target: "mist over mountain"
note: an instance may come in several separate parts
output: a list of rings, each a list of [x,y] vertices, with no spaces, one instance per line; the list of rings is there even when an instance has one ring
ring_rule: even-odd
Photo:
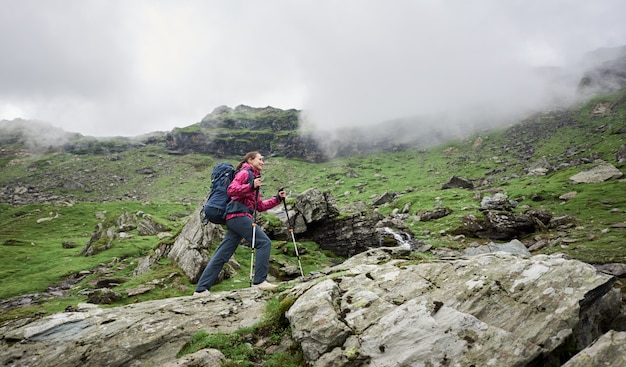
[[[346,104],[346,111],[337,111],[337,115],[320,117],[303,110],[303,125],[316,136],[329,150],[343,142],[348,144],[369,143],[375,141],[392,140],[399,144],[435,145],[453,139],[457,139],[485,130],[508,126],[536,113],[567,108],[596,94],[616,91],[626,84],[626,46],[613,48],[605,48],[586,53],[579,59],[565,67],[523,67],[517,70],[518,74],[509,76],[517,80],[527,78],[528,82],[520,87],[520,83],[502,84],[492,91],[492,98],[484,99],[483,84],[489,82],[487,74],[481,76],[486,79],[460,72],[457,78],[474,82],[464,90],[451,88],[446,91],[450,98],[431,104],[432,97],[427,95],[414,99],[415,108],[424,112],[418,114],[403,114],[401,109],[391,110],[381,103],[363,101],[362,119],[354,122],[350,125],[336,123],[359,107]],[[382,121],[376,118],[396,114],[395,118]],[[325,124],[318,124],[321,119],[329,122]],[[376,114],[370,115],[371,110],[379,110]]]
[[[133,137],[92,137],[65,131],[49,123],[19,119],[0,121],[0,134],[3,145],[13,142],[19,142],[34,150],[59,149],[73,152],[110,151],[110,147],[103,150],[98,144],[115,140],[119,146],[113,150],[122,150],[138,144],[168,145],[172,151],[185,154],[194,152],[224,156],[241,154],[248,150],[261,149],[267,154],[304,158],[311,161],[319,161],[335,157],[384,151],[396,151],[409,148],[430,146],[465,137],[478,132],[508,126],[536,113],[566,108],[600,93],[615,91],[626,85],[626,46],[600,49],[588,53],[570,68],[541,68],[527,69],[531,83],[541,81],[542,88],[531,94],[528,90],[502,87],[502,95],[490,100],[475,100],[472,93],[457,95],[458,91],[450,90],[450,98],[447,105],[436,109],[424,108],[422,114],[401,116],[402,111],[389,111],[386,104],[364,106],[357,114],[362,114],[362,120],[354,124],[337,123],[318,124],[319,118],[311,115],[311,111],[285,110],[269,106],[258,108],[241,105],[233,109],[226,106],[217,107],[199,122],[167,132],[156,131]],[[228,148],[243,131],[257,133],[257,147],[237,145],[233,150]],[[333,119],[340,121],[345,113],[353,114],[351,103],[345,102],[346,111],[339,111]],[[426,96],[424,100],[415,99],[416,106],[429,101]],[[396,118],[384,120],[374,119],[395,114]],[[462,78],[475,77],[470,75],[458,75]],[[247,135],[245,141],[255,141]],[[477,81],[475,89],[482,88]]]
[[[46,149],[54,147],[60,147],[81,135],[74,133],[68,132],[47,122],[19,119],[15,119],[11,121],[3,120],[0,121],[0,144],[4,145],[11,144],[23,144],[30,149],[37,150]]]

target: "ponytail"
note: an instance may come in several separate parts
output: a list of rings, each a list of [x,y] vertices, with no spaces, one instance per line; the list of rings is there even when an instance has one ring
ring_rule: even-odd
[[[261,154],[257,151],[251,151],[246,154],[241,162],[239,162],[237,166],[234,168],[237,170],[241,169],[244,163],[246,163],[249,159],[253,159],[254,158],[258,155]]]

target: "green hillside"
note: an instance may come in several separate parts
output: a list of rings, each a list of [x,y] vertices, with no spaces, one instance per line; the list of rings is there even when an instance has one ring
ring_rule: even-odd
[[[626,222],[625,179],[589,184],[571,184],[569,177],[592,166],[601,158],[626,173],[625,164],[616,162],[615,154],[626,142],[626,133],[617,133],[626,126],[626,91],[598,97],[570,110],[538,115],[499,131],[486,131],[441,146],[339,159],[323,163],[313,163],[276,157],[266,158],[264,196],[273,195],[279,187],[285,187],[291,198],[312,187],[330,191],[344,211],[357,201],[372,204],[372,198],[385,192],[397,194],[394,201],[378,208],[384,214],[410,206],[406,223],[418,239],[434,246],[461,249],[474,242],[485,243],[483,239],[459,238],[454,235],[466,214],[481,215],[478,210],[482,197],[501,191],[519,203],[515,210],[544,209],[555,216],[568,215],[576,217],[576,225],[564,230],[539,232],[530,236],[553,242],[539,252],[547,253],[562,252],[573,258],[592,263],[626,262],[626,229],[614,225]],[[210,171],[215,162],[225,160],[197,154],[171,155],[160,145],[141,145],[114,153],[81,155],[58,152],[35,153],[18,144],[3,144],[0,156],[0,195],[0,241],[4,265],[0,271],[2,306],[7,309],[16,295],[40,293],[52,286],[64,296],[39,300],[34,306],[13,308],[2,319],[62,310],[85,300],[84,291],[93,288],[97,279],[104,276],[118,280],[122,291],[154,280],[155,289],[143,295],[123,298],[120,303],[190,294],[194,288],[177,268],[165,260],[140,278],[131,276],[139,257],[145,256],[162,242],[173,239],[137,235],[116,242],[111,249],[90,257],[79,256],[80,251],[90,238],[99,222],[138,211],[148,214],[174,236],[182,229],[191,214],[202,202],[208,190]],[[307,272],[333,263],[333,255],[319,250],[314,243],[306,243],[310,253],[302,257]],[[441,205],[451,209],[452,215],[432,221],[417,221],[414,214]],[[529,166],[543,157],[556,169],[544,176],[528,176]],[[441,189],[453,175],[474,181],[475,189]],[[215,290],[246,286],[243,274],[219,285]],[[241,248],[237,257],[245,270],[249,249]],[[574,191],[578,194],[568,201],[559,196]],[[64,288],[63,282],[77,282],[77,286]],[[273,251],[273,256],[284,256],[281,251]],[[230,161],[235,164],[240,157],[231,157]],[[81,271],[92,271],[83,278]],[[295,261],[287,255],[284,261]],[[100,274],[93,269],[103,268]]]

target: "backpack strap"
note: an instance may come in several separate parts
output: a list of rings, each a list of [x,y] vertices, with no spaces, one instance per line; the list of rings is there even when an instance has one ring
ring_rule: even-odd
[[[254,181],[254,172],[250,169],[246,169],[248,172],[248,184],[252,187],[253,187]],[[238,169],[240,170],[235,171],[235,175],[240,171],[243,169]]]
[[[249,185],[253,187],[254,189],[254,179],[255,179],[253,171],[251,169],[247,169],[248,171],[248,176],[249,174],[248,181]]]
[[[253,209],[248,208],[245,204],[236,200],[230,200],[226,208],[224,216],[227,214],[238,213],[248,213],[253,214]],[[248,173],[248,184],[253,188],[254,180],[254,173],[251,169],[247,169]],[[259,195],[256,192],[255,195]],[[239,172],[237,171],[235,174]]]

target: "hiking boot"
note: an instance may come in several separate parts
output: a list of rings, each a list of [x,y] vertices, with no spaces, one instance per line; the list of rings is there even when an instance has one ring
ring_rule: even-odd
[[[278,287],[278,285],[273,284],[266,281],[263,282],[258,284],[252,285],[255,287],[260,289],[264,291],[267,291],[272,290]]]
[[[195,292],[193,293],[193,297],[201,297],[206,296],[210,294],[210,291],[206,290],[199,292]]]

